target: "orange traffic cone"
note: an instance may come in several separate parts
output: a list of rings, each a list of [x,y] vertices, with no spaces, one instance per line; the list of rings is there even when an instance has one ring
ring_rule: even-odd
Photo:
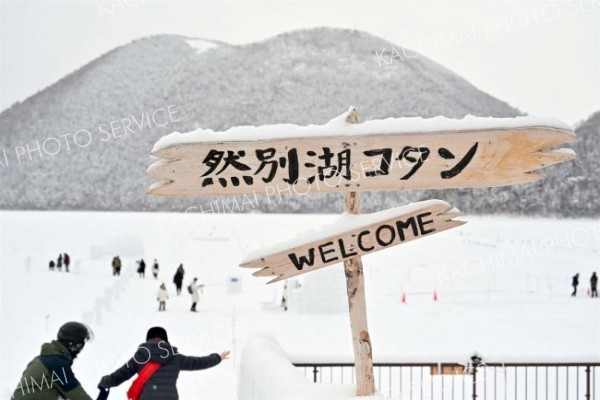
[[[406,304],[406,295],[407,294],[403,293],[402,298],[402,303]]]
[[[434,302],[437,302],[438,300],[437,292],[435,290],[434,293],[433,298]]]

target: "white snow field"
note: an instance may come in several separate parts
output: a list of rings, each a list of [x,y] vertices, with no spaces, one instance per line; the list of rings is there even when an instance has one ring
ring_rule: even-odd
[[[252,398],[252,394],[238,392],[241,377],[262,367],[266,396],[270,385],[284,391],[285,385],[270,378],[281,369],[281,359],[241,365],[244,346],[255,334],[270,333],[290,359],[296,362],[351,362],[352,350],[342,265],[311,272],[288,284],[290,310],[284,313],[279,305],[284,282],[266,286],[267,278],[254,278],[251,271],[237,266],[247,253],[296,236],[335,220],[336,215],[293,215],[165,213],[0,212],[0,396],[8,399],[28,361],[38,353],[41,343],[53,339],[60,324],[70,320],[83,320],[94,328],[96,339],[88,344],[74,364],[75,373],[91,396],[96,396],[98,379],[128,361],[150,326],[161,325],[167,329],[171,341],[183,354],[203,355],[231,348],[233,358],[210,370],[181,373],[178,387],[181,400]],[[600,362],[600,300],[586,296],[592,271],[600,271],[600,220],[563,220],[496,217],[463,217],[467,225],[364,257],[368,315],[375,362],[465,362],[477,351],[485,362],[534,361]],[[189,311],[190,297],[186,291],[177,297],[171,279],[180,261],[186,269],[184,287],[195,276],[206,285],[196,314]],[[48,271],[48,262],[66,250],[72,257],[71,273]],[[157,313],[156,291],[164,280],[170,295],[165,313]],[[123,260],[122,277],[112,277],[110,261],[118,253]],[[143,257],[148,265],[145,280],[135,276],[135,260]],[[581,282],[577,298],[570,297],[572,276],[579,271]],[[157,282],[151,276],[150,265],[155,257],[162,267]],[[124,398],[128,383],[112,390],[110,398]],[[335,392],[338,397],[353,397],[346,385]],[[288,395],[278,392],[280,398],[303,398],[290,387]],[[227,283],[236,276],[240,282],[238,288]],[[261,354],[255,347],[244,354]]]

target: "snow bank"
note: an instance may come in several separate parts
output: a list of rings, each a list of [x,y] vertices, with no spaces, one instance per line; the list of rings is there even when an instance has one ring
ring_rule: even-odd
[[[259,335],[249,339],[243,351],[240,369],[239,399],[341,399],[355,399],[355,387],[351,385],[319,383],[310,382],[304,375],[301,370],[292,365],[274,337],[270,335]],[[373,395],[370,399],[384,399],[382,395]]]
[[[350,110],[322,125],[316,125],[300,126],[292,124],[281,124],[257,126],[237,126],[225,131],[215,131],[208,129],[199,129],[186,133],[174,132],[159,139],[154,146],[153,153],[175,145],[184,144],[229,141],[245,141],[268,140],[296,138],[341,137],[350,137],[354,136],[446,131],[480,130],[487,129],[504,129],[530,127],[546,127],[565,130],[571,130],[571,126],[554,118],[529,116],[510,118],[479,117],[468,115],[461,119],[453,119],[439,116],[425,119],[420,117],[390,118],[379,120],[372,120],[357,124],[352,124],[345,121],[352,108]]]

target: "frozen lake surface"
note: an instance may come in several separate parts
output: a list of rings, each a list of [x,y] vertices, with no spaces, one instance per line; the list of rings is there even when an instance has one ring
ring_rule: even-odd
[[[232,360],[208,371],[180,374],[179,389],[181,399],[236,399],[240,354],[247,339],[256,333],[271,332],[293,361],[352,361],[352,351],[342,265],[324,268],[289,282],[289,312],[284,312],[279,306],[284,282],[266,286],[267,279],[254,278],[251,271],[237,266],[247,253],[293,237],[337,218],[332,215],[300,215],[44,212],[0,212],[0,338],[5,345],[0,349],[0,394],[8,399],[28,361],[38,353],[42,342],[53,339],[59,326],[69,320],[87,320],[97,334],[74,364],[75,373],[89,393],[95,397],[98,380],[127,361],[152,325],[162,325],[168,330],[170,340],[183,354],[200,355],[232,349]],[[600,271],[600,220],[564,220],[491,217],[463,217],[469,224],[420,240],[407,243],[364,257],[368,315],[375,362],[441,361],[464,362],[476,351],[487,361],[600,361],[600,300],[586,296],[592,271]],[[195,275],[205,286],[196,315],[189,312],[190,298],[186,291],[177,297],[171,279],[179,263],[184,263],[186,286]],[[72,257],[71,273],[48,272],[48,261],[67,251]],[[156,290],[164,280],[170,294],[166,313],[157,313]],[[118,253],[124,261],[122,276],[112,277],[110,261]],[[143,257],[147,264],[145,280],[135,274],[135,260]],[[578,272],[581,280],[578,298],[570,297],[572,276]],[[158,281],[151,276],[150,265],[156,257],[161,267]],[[129,385],[125,384],[111,392],[111,398],[123,397]],[[239,279],[241,293],[232,293],[231,278]]]

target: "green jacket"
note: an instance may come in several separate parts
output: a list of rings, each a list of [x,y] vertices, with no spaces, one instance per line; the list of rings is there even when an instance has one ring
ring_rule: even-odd
[[[24,371],[15,391],[11,399],[36,400],[56,400],[61,396],[66,399],[73,400],[91,400],[91,398],[84,390],[74,375],[71,367],[73,359],[68,350],[63,344],[57,341],[53,341],[50,343],[43,343],[40,355],[32,360]]]

